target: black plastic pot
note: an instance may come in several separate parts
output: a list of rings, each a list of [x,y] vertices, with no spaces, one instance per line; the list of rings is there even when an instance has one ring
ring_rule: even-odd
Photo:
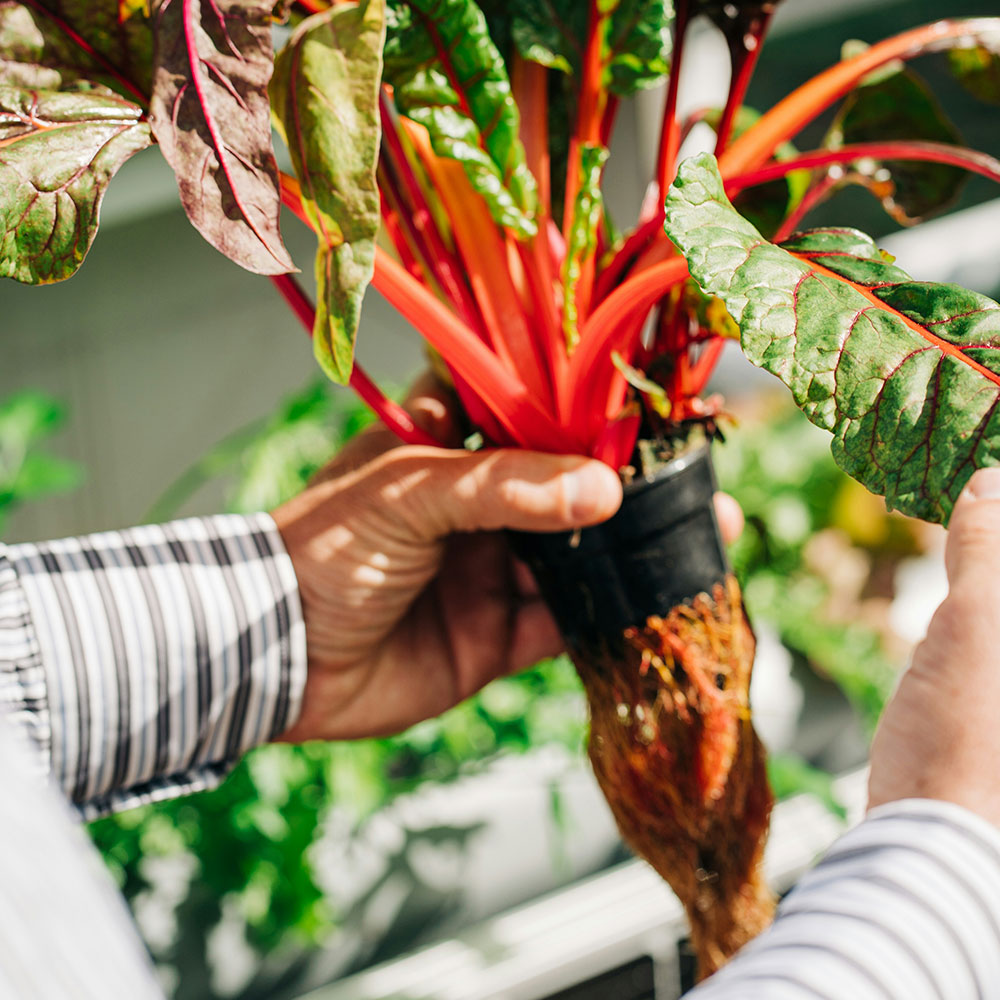
[[[649,615],[666,615],[672,608],[721,583],[730,569],[715,515],[713,497],[716,485],[709,444],[697,446],[662,466],[653,477],[636,480],[625,487],[622,508],[605,523],[576,532],[552,533],[509,532],[514,552],[529,565],[571,651],[590,653],[615,651],[624,644],[623,631],[631,626],[644,626]]]

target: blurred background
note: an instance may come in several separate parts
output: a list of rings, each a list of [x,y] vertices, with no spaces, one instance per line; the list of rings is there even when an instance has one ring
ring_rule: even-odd
[[[265,748],[250,755],[216,791],[94,823],[90,831],[131,906],[170,995],[185,1000],[291,998],[336,980],[315,998],[404,997],[643,998],[676,996],[687,974],[678,912],[666,889],[627,857],[584,760],[585,704],[573,667],[562,658],[493,685],[468,704],[393,739],[352,744]],[[369,418],[350,394],[323,383],[308,343],[268,282],[241,271],[211,250],[183,218],[171,175],[154,147],[133,159],[110,186],[100,235],[81,273],[66,283],[42,288],[0,285],[4,362],[0,370],[0,537],[8,541],[52,537],[195,513],[268,509],[299,489],[311,472]],[[733,416],[716,456],[720,480],[744,506],[748,527],[731,552],[761,641],[753,696],[778,795],[793,797],[778,818],[770,863],[787,882],[827,843],[864,791],[857,777],[836,780],[864,764],[868,735],[896,675],[943,592],[939,531],[897,516],[834,468],[825,436],[791,409],[779,384],[748,367],[730,346],[716,380]],[[810,218],[814,223],[846,220],[874,235],[919,279],[954,281],[995,296],[1000,290],[1000,202],[987,181],[974,177],[949,215],[903,234],[865,191],[848,189]],[[785,0],[747,101],[763,108],[833,60],[847,38],[875,40],[939,15],[931,2]],[[633,219],[652,165],[661,94],[647,92],[624,109],[606,181],[610,212]],[[373,292],[366,300],[358,356],[380,383],[397,391],[425,364],[419,340]],[[724,99],[728,72],[723,43],[706,28],[697,35],[680,99],[690,107]],[[926,60],[918,67],[971,146],[1000,153],[990,117]],[[309,277],[313,237],[288,217],[284,238]],[[994,0],[962,1],[960,14],[996,13]]]

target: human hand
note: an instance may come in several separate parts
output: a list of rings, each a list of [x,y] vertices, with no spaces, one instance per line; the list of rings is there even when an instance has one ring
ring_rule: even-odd
[[[1000,604],[1000,468],[976,471],[956,504],[950,523],[945,553],[950,592],[933,617],[926,638],[916,647],[912,662],[885,711],[873,743],[869,787],[869,808],[894,800],[917,797],[955,802],[1000,825],[1000,782],[997,778],[997,761],[1000,757],[1000,673],[998,629]]]
[[[377,426],[353,440],[307,490],[272,513],[297,573],[307,633],[308,673],[301,717],[281,738],[287,740],[358,738],[392,733],[445,710],[494,679],[561,652],[563,642],[527,568],[511,558],[501,528],[554,532],[596,523],[612,515],[622,499],[619,478],[602,463],[582,458],[512,450],[476,452],[397,445],[385,427]],[[452,412],[441,393],[426,380],[406,404],[415,420],[441,440],[456,441]],[[719,501],[720,522],[730,538],[737,534],[743,517],[730,497]]]

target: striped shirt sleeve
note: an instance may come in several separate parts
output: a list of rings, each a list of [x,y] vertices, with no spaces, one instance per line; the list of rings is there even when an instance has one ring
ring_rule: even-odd
[[[87,818],[215,785],[244,751],[279,734],[297,718],[305,677],[305,635],[294,571],[271,517],[259,515],[197,518],[41,543],[0,546],[0,700],[37,749],[43,767]]]
[[[978,816],[950,803],[927,800],[903,800],[874,809],[863,823],[843,836],[782,903],[774,924],[709,981],[686,996],[693,1000],[949,1000],[983,1000],[1000,994],[1000,830]]]

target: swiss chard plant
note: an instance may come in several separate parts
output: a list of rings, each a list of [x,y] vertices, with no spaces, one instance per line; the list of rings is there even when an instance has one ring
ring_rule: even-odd
[[[863,184],[900,223],[920,220],[949,202],[967,171],[1000,180],[1000,161],[964,146],[927,87],[905,64],[939,52],[976,98],[1000,98],[1000,18],[946,19],[858,49],[759,115],[743,104],[776,0],[514,0],[477,4],[472,0],[249,0],[0,0],[0,274],[33,284],[59,280],[75,272],[95,236],[103,191],[126,158],[155,141],[173,168],[187,216],[208,241],[239,265],[270,278],[311,334],[322,369],[337,382],[350,383],[405,442],[434,443],[353,361],[363,296],[371,282],[425,338],[470,422],[487,444],[593,455],[632,477],[667,457],[699,424],[712,430],[719,403],[703,395],[725,341],[739,334],[748,357],[784,378],[810,419],[834,432],[834,455],[849,472],[905,510],[942,521],[974,467],[997,461],[998,305],[964,289],[915,282],[863,235],[847,228],[798,233],[810,211],[844,184]],[[752,641],[733,583],[697,603],[670,608],[616,651],[623,669],[594,663],[591,714],[609,727],[591,748],[626,836],[642,844],[651,818],[637,807],[645,789],[688,762],[692,781],[661,790],[663,828],[684,850],[652,859],[689,904],[703,970],[710,971],[766,921],[771,905],[756,871],[769,803],[759,746],[745,722]],[[639,218],[620,232],[605,212],[602,182],[621,100],[663,81],[666,89],[655,170]],[[725,107],[678,114],[678,86],[690,24],[699,16],[713,21],[728,42],[733,71]],[[277,225],[283,203],[317,234],[315,303],[298,282]],[[700,121],[714,127],[714,150],[676,167],[681,144]],[[792,146],[806,126],[837,104],[834,121],[816,150]],[[295,176],[278,171],[271,143],[272,123],[287,145]],[[742,835],[753,849],[730,851],[726,837]],[[274,52],[274,23],[285,23],[284,44]]]

